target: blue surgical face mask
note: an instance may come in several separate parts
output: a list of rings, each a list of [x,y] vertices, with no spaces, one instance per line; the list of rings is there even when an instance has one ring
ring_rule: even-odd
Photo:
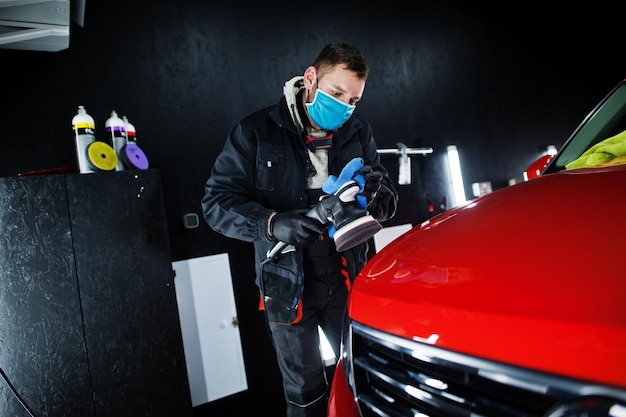
[[[318,88],[315,97],[311,103],[305,103],[310,117],[315,124],[321,128],[327,130],[335,130],[348,120],[352,114],[356,106],[347,104],[337,99]]]

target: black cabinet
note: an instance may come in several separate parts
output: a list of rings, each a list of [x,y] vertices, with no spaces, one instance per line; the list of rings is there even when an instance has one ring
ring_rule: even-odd
[[[192,416],[192,410],[176,298],[168,235],[159,172],[148,170],[6,178],[0,179],[0,367],[4,373],[0,383],[0,416],[29,416],[23,403],[37,416],[112,416]]]

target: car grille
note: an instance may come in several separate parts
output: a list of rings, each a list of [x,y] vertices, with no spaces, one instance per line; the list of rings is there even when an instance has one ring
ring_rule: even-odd
[[[585,395],[595,398],[619,398],[623,403],[625,395],[623,391],[534,372],[445,350],[434,346],[397,337],[353,322],[352,327],[352,350],[354,382],[358,404],[363,416],[416,417],[470,416],[519,417],[547,416],[558,404],[571,403]]]

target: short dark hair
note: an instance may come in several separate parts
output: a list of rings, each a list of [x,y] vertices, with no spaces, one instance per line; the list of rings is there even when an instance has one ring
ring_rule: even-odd
[[[344,64],[346,69],[356,72],[359,79],[366,80],[369,73],[369,68],[366,60],[362,53],[355,47],[345,42],[333,42],[324,47],[315,60],[313,64],[321,77],[328,71],[337,65]]]

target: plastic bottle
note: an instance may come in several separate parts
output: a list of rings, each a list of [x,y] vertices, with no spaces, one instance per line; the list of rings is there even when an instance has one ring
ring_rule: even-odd
[[[398,185],[407,185],[411,184],[411,160],[409,156],[405,153],[399,156],[399,170]]]
[[[137,140],[135,127],[129,122],[127,116],[122,116],[125,123],[127,139],[127,143],[123,148],[121,152],[121,159],[126,169],[138,169],[143,170],[148,169],[149,165],[147,157],[141,148],[137,144]]]
[[[72,120],[72,129],[74,133],[79,173],[91,173],[95,172],[92,166],[89,162],[87,154],[87,149],[89,145],[96,141],[95,132],[95,123],[93,118],[87,113],[85,107],[79,104],[77,113]]]
[[[132,142],[137,143],[136,132],[134,125],[129,122],[127,116],[123,116],[123,120],[125,124],[126,134],[128,144]]]
[[[121,159],[121,152],[123,147],[127,144],[125,122],[119,117],[114,109],[105,123],[105,129],[107,140],[113,148],[118,156],[118,162],[116,167],[116,171],[122,171],[125,169]]]

